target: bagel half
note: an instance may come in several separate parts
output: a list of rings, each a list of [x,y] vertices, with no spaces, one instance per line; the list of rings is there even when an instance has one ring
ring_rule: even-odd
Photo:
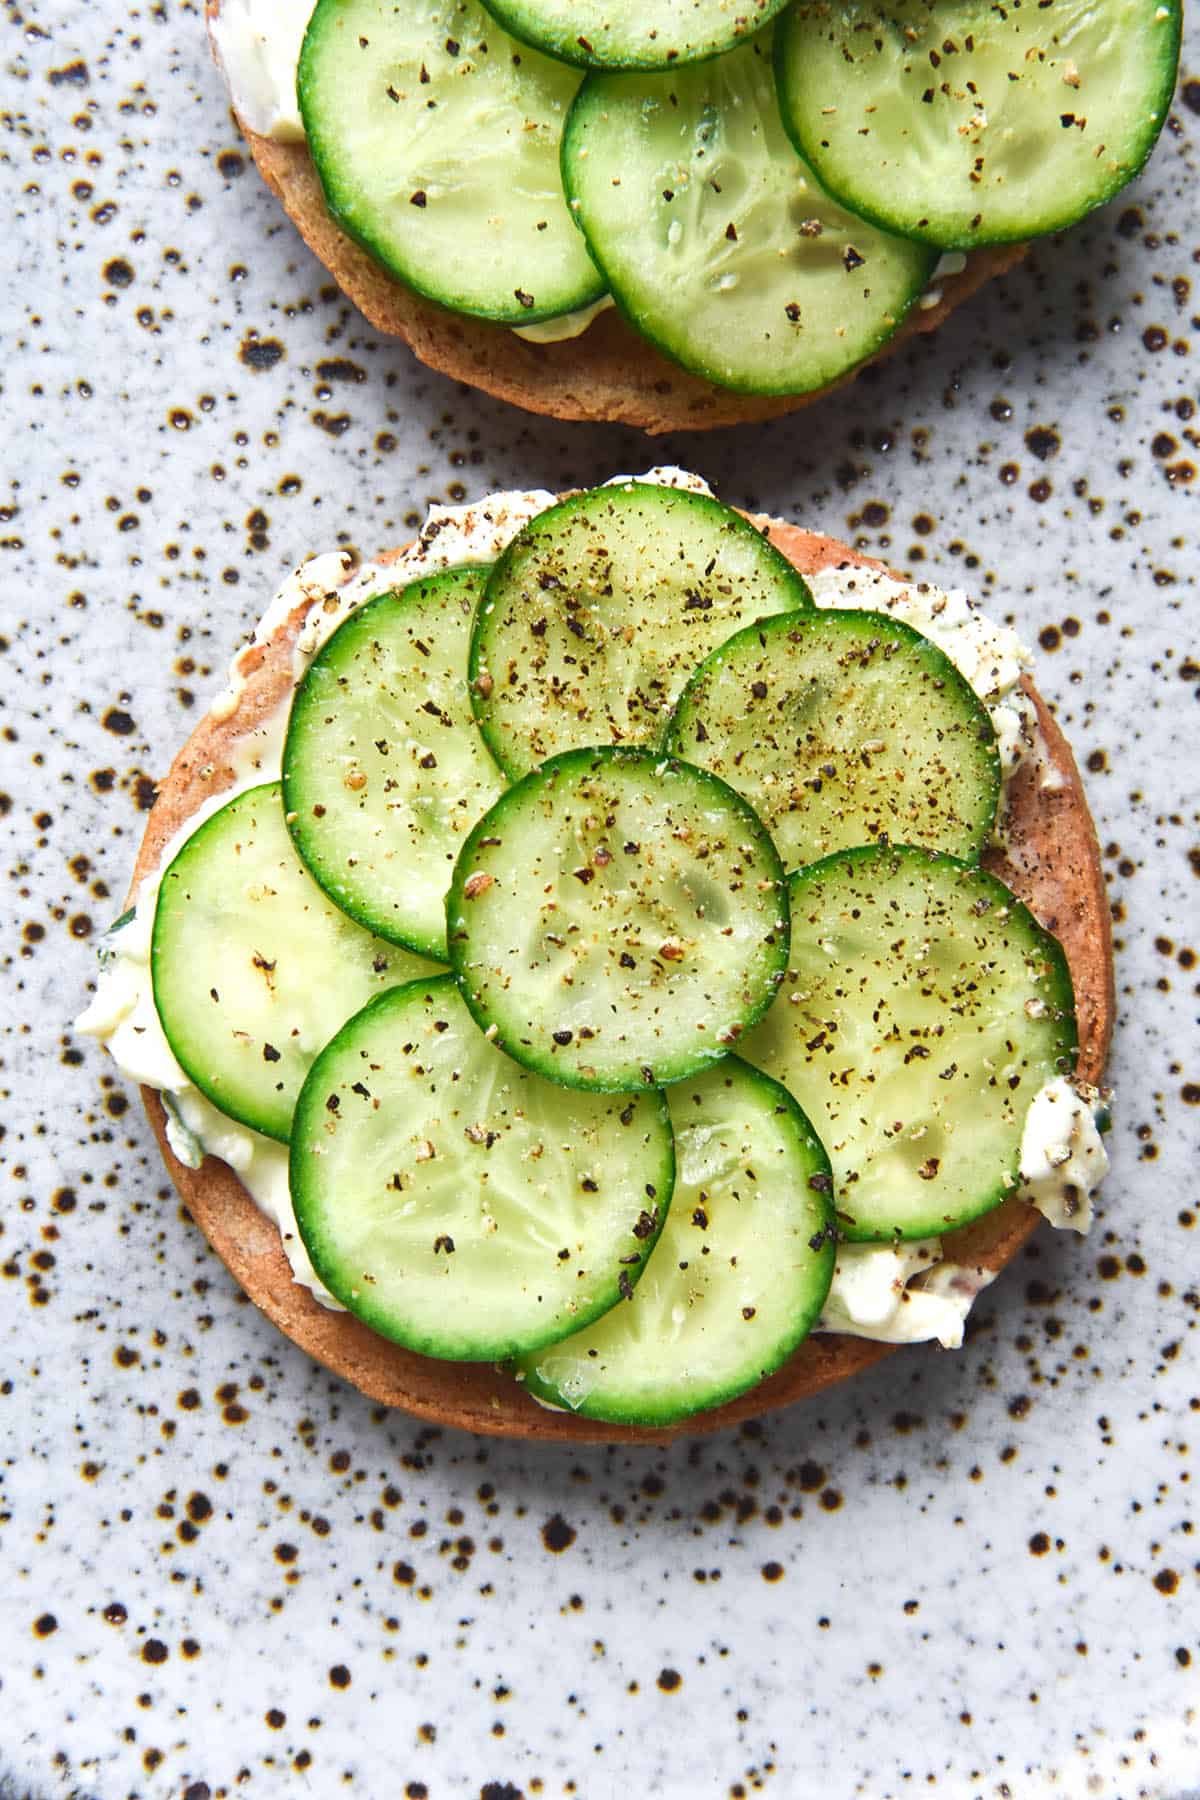
[[[422,363],[445,375],[535,413],[568,420],[614,422],[639,427],[651,435],[761,421],[789,413],[852,381],[868,363],[863,363],[825,388],[790,396],[753,396],[715,386],[671,361],[627,325],[615,309],[604,312],[577,338],[544,345],[525,341],[508,328],[456,314],[429,302],[387,271],[338,227],[327,210],[320,183],[305,144],[267,138],[250,129],[234,110],[235,117],[261,175],[283,205],[307,245],[376,330],[403,340]],[[1008,271],[1025,256],[1027,245],[1011,244],[973,252],[962,273],[937,280],[938,303],[913,309],[899,330],[870,361],[881,361],[914,335],[935,330],[953,310],[989,280]],[[216,18],[222,0],[205,0],[209,21]]]
[[[330,1311],[294,1281],[278,1232],[226,1164],[209,1156],[197,1170],[182,1165],[169,1148],[164,1108],[155,1089],[142,1088],[143,1100],[169,1172],[191,1216],[249,1297],[294,1343],[377,1402],[436,1422],[490,1435],[585,1442],[664,1441],[690,1433],[706,1433],[802,1399],[853,1375],[888,1353],[893,1346],[843,1335],[811,1335],[780,1371],[733,1401],[666,1429],[608,1425],[539,1407],[517,1383],[488,1364],[440,1362],[420,1356],[378,1336],[346,1312]],[[1009,786],[1003,852],[989,852],[984,862],[1014,890],[1064,946],[1075,988],[1080,1044],[1077,1075],[1098,1085],[1104,1067],[1114,1011],[1110,920],[1096,837],[1073,755],[1043,700],[1028,686],[1054,782],[1047,782],[1033,758],[1025,758]],[[232,784],[232,747],[280,706],[292,688],[292,648],[309,609],[307,602],[294,610],[270,639],[242,655],[243,688],[237,709],[223,720],[207,715],[176,758],[158,792],[135,866],[131,902],[143,878],[158,867],[164,847],[204,802]],[[1036,1210],[1012,1198],[981,1220],[944,1238],[948,1257],[998,1271],[1014,1257],[1041,1221]],[[835,540],[767,519],[754,520],[802,573],[849,565],[882,568]]]

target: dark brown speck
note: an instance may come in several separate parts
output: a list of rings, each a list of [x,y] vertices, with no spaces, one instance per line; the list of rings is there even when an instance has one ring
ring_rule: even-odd
[[[286,353],[283,345],[276,338],[260,339],[256,333],[251,332],[243,339],[239,352],[239,358],[246,367],[256,371],[263,371],[271,369],[283,359]]]
[[[567,1550],[575,1543],[577,1535],[575,1528],[568,1524],[561,1515],[556,1513],[544,1525],[541,1533],[543,1545],[548,1551],[558,1554]]]

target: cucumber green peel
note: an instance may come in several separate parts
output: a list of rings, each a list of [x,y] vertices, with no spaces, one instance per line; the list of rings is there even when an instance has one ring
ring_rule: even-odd
[[[1000,786],[1000,767],[991,718],[969,684],[941,650],[913,629],[881,613],[830,607],[805,616],[778,615],[742,630],[720,647],[695,673],[677,706],[666,741],[667,750],[721,776],[754,806],[789,869],[818,860],[834,851],[873,842],[913,843],[975,861],[993,829]]]
[[[925,286],[937,258],[927,247],[887,235],[833,200],[793,149],[783,128],[776,99],[769,31],[720,58],[665,74],[590,75],[575,100],[562,141],[563,178],[570,204],[619,307],[636,329],[682,366],[730,390],[759,394],[801,394],[823,388],[878,351],[893,336]]]
[[[568,1094],[517,1067],[477,1032],[449,976],[394,988],[352,1018],[314,1062],[297,1104],[289,1175],[298,1227],[317,1274],[338,1300],[378,1333],[424,1355],[457,1360],[495,1360],[537,1348],[586,1324],[633,1292],[667,1214],[674,1178],[674,1142],[663,1096],[655,1091],[626,1095]]]
[[[776,71],[782,118],[797,148],[830,192],[876,225],[949,251],[1020,240],[1065,228],[1116,194],[1144,166],[1168,113],[1180,53],[1181,9],[1178,0],[961,0],[799,0],[782,19],[777,35]]]
[[[513,35],[568,63],[582,67],[644,70],[672,67],[722,54],[765,24],[786,4],[786,0],[486,0],[487,7]]]
[[[565,207],[557,157],[562,127],[580,80],[579,73],[515,41],[472,0],[318,0],[303,41],[296,88],[309,149],[332,217],[390,271],[418,292],[457,312],[515,325],[530,324],[588,305],[601,297],[605,287]]]
[[[280,785],[271,783],[242,792],[201,825],[185,842],[162,876],[153,930],[151,960],[155,1005],[173,1055],[194,1085],[227,1116],[282,1142],[289,1138],[294,1101],[312,1060],[345,1019],[382,989],[430,973],[432,964],[371,935],[343,914],[322,892],[297,856],[284,821]]]
[[[1022,1133],[1029,1105],[1044,1084],[1073,1070],[1077,1043],[1072,984],[1062,947],[997,878],[954,859],[904,846],[841,851],[791,876],[792,943],[788,974],[772,1012],[740,1047],[747,1060],[779,1079],[797,1099],[831,1155],[840,1233],[856,1241],[935,1237],[992,1209],[1017,1187]]]
[[[594,1419],[650,1426],[663,1426],[731,1400],[768,1376],[789,1357],[816,1323],[829,1290],[835,1261],[829,1160],[805,1117],[788,1092],[734,1056],[667,1091],[677,1155],[672,1210],[629,1305],[614,1308],[585,1330],[519,1362],[518,1374],[535,1398]]]
[[[413,582],[398,593],[381,594],[350,615],[312,661],[293,699],[283,758],[283,797],[292,839],[314,877],[341,909],[369,930],[431,958],[446,960],[444,901],[455,859],[470,829],[507,785],[473,723],[467,684],[467,658],[474,608],[486,577],[485,569],[464,567]]]
[[[696,664],[742,625],[771,613],[812,609],[811,596],[801,576],[758,528],[711,496],[630,481],[572,496],[538,515],[514,539],[493,568],[476,619],[469,658],[473,705],[482,733],[500,765],[515,778],[567,749],[611,743],[660,743],[676,700]]]
[[[609,748],[571,752],[550,761],[508,790],[474,829],[459,859],[446,903],[450,957],[464,998],[481,1029],[518,1061],[563,1085],[609,1090],[676,1081],[723,1057],[770,1005],[787,964],[788,912],[783,868],[768,835],[747,803],[709,773],[642,751]]]

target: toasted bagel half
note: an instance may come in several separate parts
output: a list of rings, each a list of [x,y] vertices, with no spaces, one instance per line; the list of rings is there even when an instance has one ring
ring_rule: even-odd
[[[377,1336],[348,1313],[330,1311],[294,1281],[278,1232],[226,1164],[209,1156],[197,1170],[183,1166],[167,1144],[165,1113],[158,1092],[144,1087],[142,1096],[169,1172],[190,1214],[247,1295],[293,1342],[376,1401],[432,1421],[490,1435],[579,1442],[664,1441],[688,1433],[707,1433],[805,1398],[858,1372],[888,1353],[891,1346],[843,1335],[812,1335],[781,1370],[736,1400],[665,1430],[609,1425],[542,1408],[509,1377],[489,1365],[434,1361]],[[1027,758],[1009,785],[1002,851],[990,851],[985,860],[1063,944],[1074,982],[1080,1039],[1078,1075],[1097,1084],[1103,1072],[1114,1012],[1111,928],[1097,840],[1074,758],[1044,700],[1028,685],[1042,741],[1042,763]],[[205,801],[232,783],[231,751],[284,702],[292,686],[292,649],[308,610],[306,601],[269,638],[242,656],[244,684],[236,710],[222,720],[207,715],[176,758],[160,788],[137,859],[131,894],[158,867],[164,847]],[[983,1219],[944,1238],[948,1258],[998,1271],[1012,1259],[1041,1222],[1036,1210],[1014,1197]],[[802,573],[849,565],[882,568],[837,541],[784,523],[756,520]]]
[[[388,272],[338,226],[328,212],[315,168],[304,144],[264,137],[238,117],[238,124],[263,179],[280,200],[305,242],[375,329],[403,340],[421,362],[443,374],[534,413],[570,420],[613,422],[639,427],[651,435],[761,421],[789,413],[852,381],[868,363],[862,363],[828,387],[790,396],[753,396],[716,386],[676,365],[628,326],[615,310],[603,312],[580,337],[549,344],[528,343],[508,328],[456,314],[431,303]],[[932,331],[987,281],[1010,270],[1026,255],[1026,245],[1012,244],[973,252],[961,273],[938,279],[936,304],[915,307],[899,330],[871,361],[881,361],[915,335]],[[221,0],[205,0],[210,23],[219,14]]]

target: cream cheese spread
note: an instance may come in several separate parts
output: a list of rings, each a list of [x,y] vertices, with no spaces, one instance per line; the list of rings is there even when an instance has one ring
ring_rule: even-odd
[[[932,310],[940,304],[943,298],[943,292],[940,282],[961,274],[967,266],[967,256],[961,252],[947,252],[940,256],[934,268],[931,279],[932,284],[922,295],[918,303],[920,310]]]
[[[312,8],[305,0],[223,0],[209,26],[215,53],[229,88],[235,110],[244,124],[259,135],[285,141],[301,141],[305,136],[296,96],[296,75],[301,46]]]
[[[288,1148],[222,1115],[187,1079],[171,1051],[154,1006],[150,969],[151,936],[160,878],[186,839],[238,792],[279,777],[289,708],[286,703],[231,746],[232,783],[195,813],[162,851],[157,869],[142,879],[131,914],[103,939],[97,992],[76,1026],[106,1045],[123,1074],[162,1093],[171,1148],[185,1166],[196,1168],[209,1153],[230,1164],[261,1210],[276,1223],[295,1278],[327,1306],[341,1310],[313,1272],[296,1228],[288,1184]],[[341,552],[315,556],[290,576],[231,665],[226,683],[209,708],[213,717],[226,720],[236,712],[246,684],[248,660],[301,607],[309,608],[291,654],[295,682],[343,619],[374,594],[442,569],[493,560],[528,520],[555,502],[545,489],[499,494],[463,507],[433,507],[413,544],[393,562],[352,567]],[[993,1279],[989,1271],[945,1261],[937,1238],[902,1244],[842,1244],[819,1328],[898,1344],[932,1340],[957,1348],[973,1297]],[[1009,729],[1015,749],[1002,754],[1007,774],[1035,742],[1028,705],[1016,684],[1033,659],[1013,631],[992,622],[961,592],[903,583],[877,572],[851,567],[805,577],[818,606],[868,607],[892,613],[939,644],[986,704],[1000,737]],[[1055,1225],[1086,1233],[1091,1221],[1091,1200],[1109,1164],[1096,1124],[1098,1093],[1058,1078],[1035,1096],[1024,1127],[1019,1174],[1021,1196]],[[673,467],[659,467],[635,479],[710,494],[704,479]]]
[[[1055,1226],[1086,1234],[1092,1223],[1092,1198],[1109,1169],[1109,1160],[1096,1122],[1101,1100],[1097,1090],[1061,1077],[1042,1088],[1032,1102],[1024,1126],[1020,1163],[1020,1193]]]
[[[591,305],[526,326],[511,327],[515,335],[529,342],[542,344],[562,342],[582,335],[601,313],[616,305],[611,295],[606,294]]]
[[[941,1239],[935,1238],[893,1244],[839,1244],[834,1280],[818,1327],[895,1344],[937,1340],[945,1349],[960,1347],[965,1321],[974,1297],[995,1278],[990,1270],[943,1261]]]

